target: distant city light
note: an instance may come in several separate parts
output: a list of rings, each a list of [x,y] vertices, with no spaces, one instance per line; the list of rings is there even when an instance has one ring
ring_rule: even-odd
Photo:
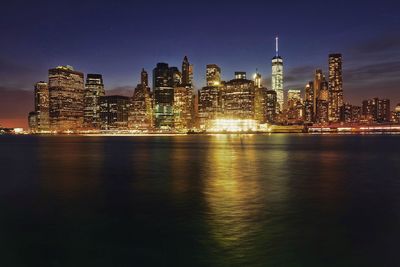
[[[245,120],[237,119],[215,119],[217,120],[212,120],[210,123],[211,127],[207,130],[210,132],[240,132],[257,131],[258,125],[257,121],[256,120],[244,119]]]

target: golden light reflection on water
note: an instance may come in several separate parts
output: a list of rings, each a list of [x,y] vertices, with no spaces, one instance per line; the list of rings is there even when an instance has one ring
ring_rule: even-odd
[[[285,175],[280,173],[287,155],[280,151],[257,150],[256,136],[241,137],[218,136],[213,141],[214,147],[209,150],[210,156],[207,163],[210,165],[207,169],[205,180],[204,193],[209,210],[207,216],[211,235],[219,246],[225,251],[229,251],[239,258],[250,252],[255,245],[253,241],[262,231],[263,224],[259,220],[268,220],[268,202],[276,200],[285,196],[287,183],[284,179]],[[268,169],[267,161],[273,163],[275,169]]]

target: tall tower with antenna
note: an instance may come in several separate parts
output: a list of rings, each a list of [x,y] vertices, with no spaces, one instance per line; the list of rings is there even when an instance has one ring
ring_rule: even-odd
[[[276,55],[273,57],[272,62],[272,77],[271,81],[272,83],[271,88],[276,92],[277,96],[277,109],[278,113],[283,111],[284,104],[284,100],[283,79],[283,59],[279,54],[279,39],[278,35],[275,39],[276,43]]]

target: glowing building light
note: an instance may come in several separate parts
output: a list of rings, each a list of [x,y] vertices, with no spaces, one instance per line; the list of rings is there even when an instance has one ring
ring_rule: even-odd
[[[212,120],[210,123],[211,127],[207,130],[210,132],[240,132],[257,131],[258,125],[257,121],[248,119],[243,120],[237,119],[215,119],[217,120]]]

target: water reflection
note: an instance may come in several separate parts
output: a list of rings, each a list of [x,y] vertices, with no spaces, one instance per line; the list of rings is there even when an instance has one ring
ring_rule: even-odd
[[[207,172],[204,178],[205,182],[204,193],[208,207],[207,220],[209,227],[210,235],[214,240],[221,251],[236,259],[236,263],[246,264],[251,260],[259,261],[263,256],[263,251],[256,247],[260,245],[257,241],[259,235],[263,235],[263,229],[269,221],[268,215],[270,211],[269,203],[285,199],[287,181],[283,172],[287,156],[285,152],[272,146],[263,146],[257,143],[257,137],[253,136],[244,138],[239,136],[217,136],[213,141],[213,148],[209,150],[210,157],[207,161]]]

